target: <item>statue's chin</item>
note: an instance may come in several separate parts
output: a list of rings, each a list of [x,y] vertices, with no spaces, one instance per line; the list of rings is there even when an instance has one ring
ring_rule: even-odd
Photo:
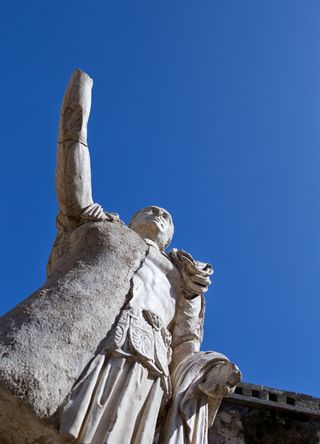
[[[131,228],[144,239],[149,239],[157,245],[162,252],[168,243],[169,235],[159,221],[154,221],[154,220],[150,223],[146,224],[142,226],[132,226]]]

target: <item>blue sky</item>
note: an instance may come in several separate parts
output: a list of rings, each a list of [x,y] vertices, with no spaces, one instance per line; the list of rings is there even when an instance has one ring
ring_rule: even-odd
[[[157,204],[168,209],[173,215],[176,231],[172,246],[190,251],[196,258],[211,262],[215,267],[214,283],[208,293],[204,349],[222,351],[239,365],[246,381],[307,393],[319,396],[320,224],[320,4],[317,0],[143,1],[54,1],[2,2],[0,34],[1,42],[1,105],[0,109],[2,154],[0,172],[2,181],[1,218],[1,315],[42,285],[45,279],[45,266],[55,234],[56,201],[54,185],[56,146],[59,111],[64,89],[73,69],[78,66],[94,78],[93,104],[89,127],[89,145],[91,153],[94,198],[108,210],[118,212],[126,222],[137,209],[150,204]]]

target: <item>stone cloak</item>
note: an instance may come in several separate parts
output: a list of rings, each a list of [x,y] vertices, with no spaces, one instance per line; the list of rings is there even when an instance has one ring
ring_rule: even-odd
[[[103,344],[122,308],[130,297],[131,279],[144,260],[147,250],[147,245],[135,232],[120,222],[87,222],[69,231],[64,231],[58,235],[52,250],[48,265],[48,279],[41,288],[0,319],[0,390],[8,397],[19,398],[39,418],[52,419],[67,398],[73,385],[89,362]]]

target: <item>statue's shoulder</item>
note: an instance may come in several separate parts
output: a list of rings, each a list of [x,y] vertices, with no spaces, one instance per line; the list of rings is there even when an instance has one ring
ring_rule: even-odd
[[[120,220],[108,221],[110,220],[98,221],[79,221],[74,218],[60,214],[58,218],[58,233],[51,252],[47,267],[47,274],[50,276],[62,273],[64,269],[73,269],[79,263],[91,267],[93,263],[109,263],[104,266],[105,273],[112,268],[112,264],[117,262],[120,268],[122,263],[126,263],[137,258],[139,267],[140,255],[142,258],[146,254],[147,246],[139,235],[131,229]],[[61,220],[63,224],[61,227]]]

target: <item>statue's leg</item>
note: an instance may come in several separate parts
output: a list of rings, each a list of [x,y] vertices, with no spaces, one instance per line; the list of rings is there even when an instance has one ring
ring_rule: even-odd
[[[157,378],[154,382],[149,393],[145,403],[136,423],[136,427],[134,432],[134,436],[131,444],[150,444],[153,442],[159,413],[161,405],[162,398],[164,393],[160,382],[160,378]]]

